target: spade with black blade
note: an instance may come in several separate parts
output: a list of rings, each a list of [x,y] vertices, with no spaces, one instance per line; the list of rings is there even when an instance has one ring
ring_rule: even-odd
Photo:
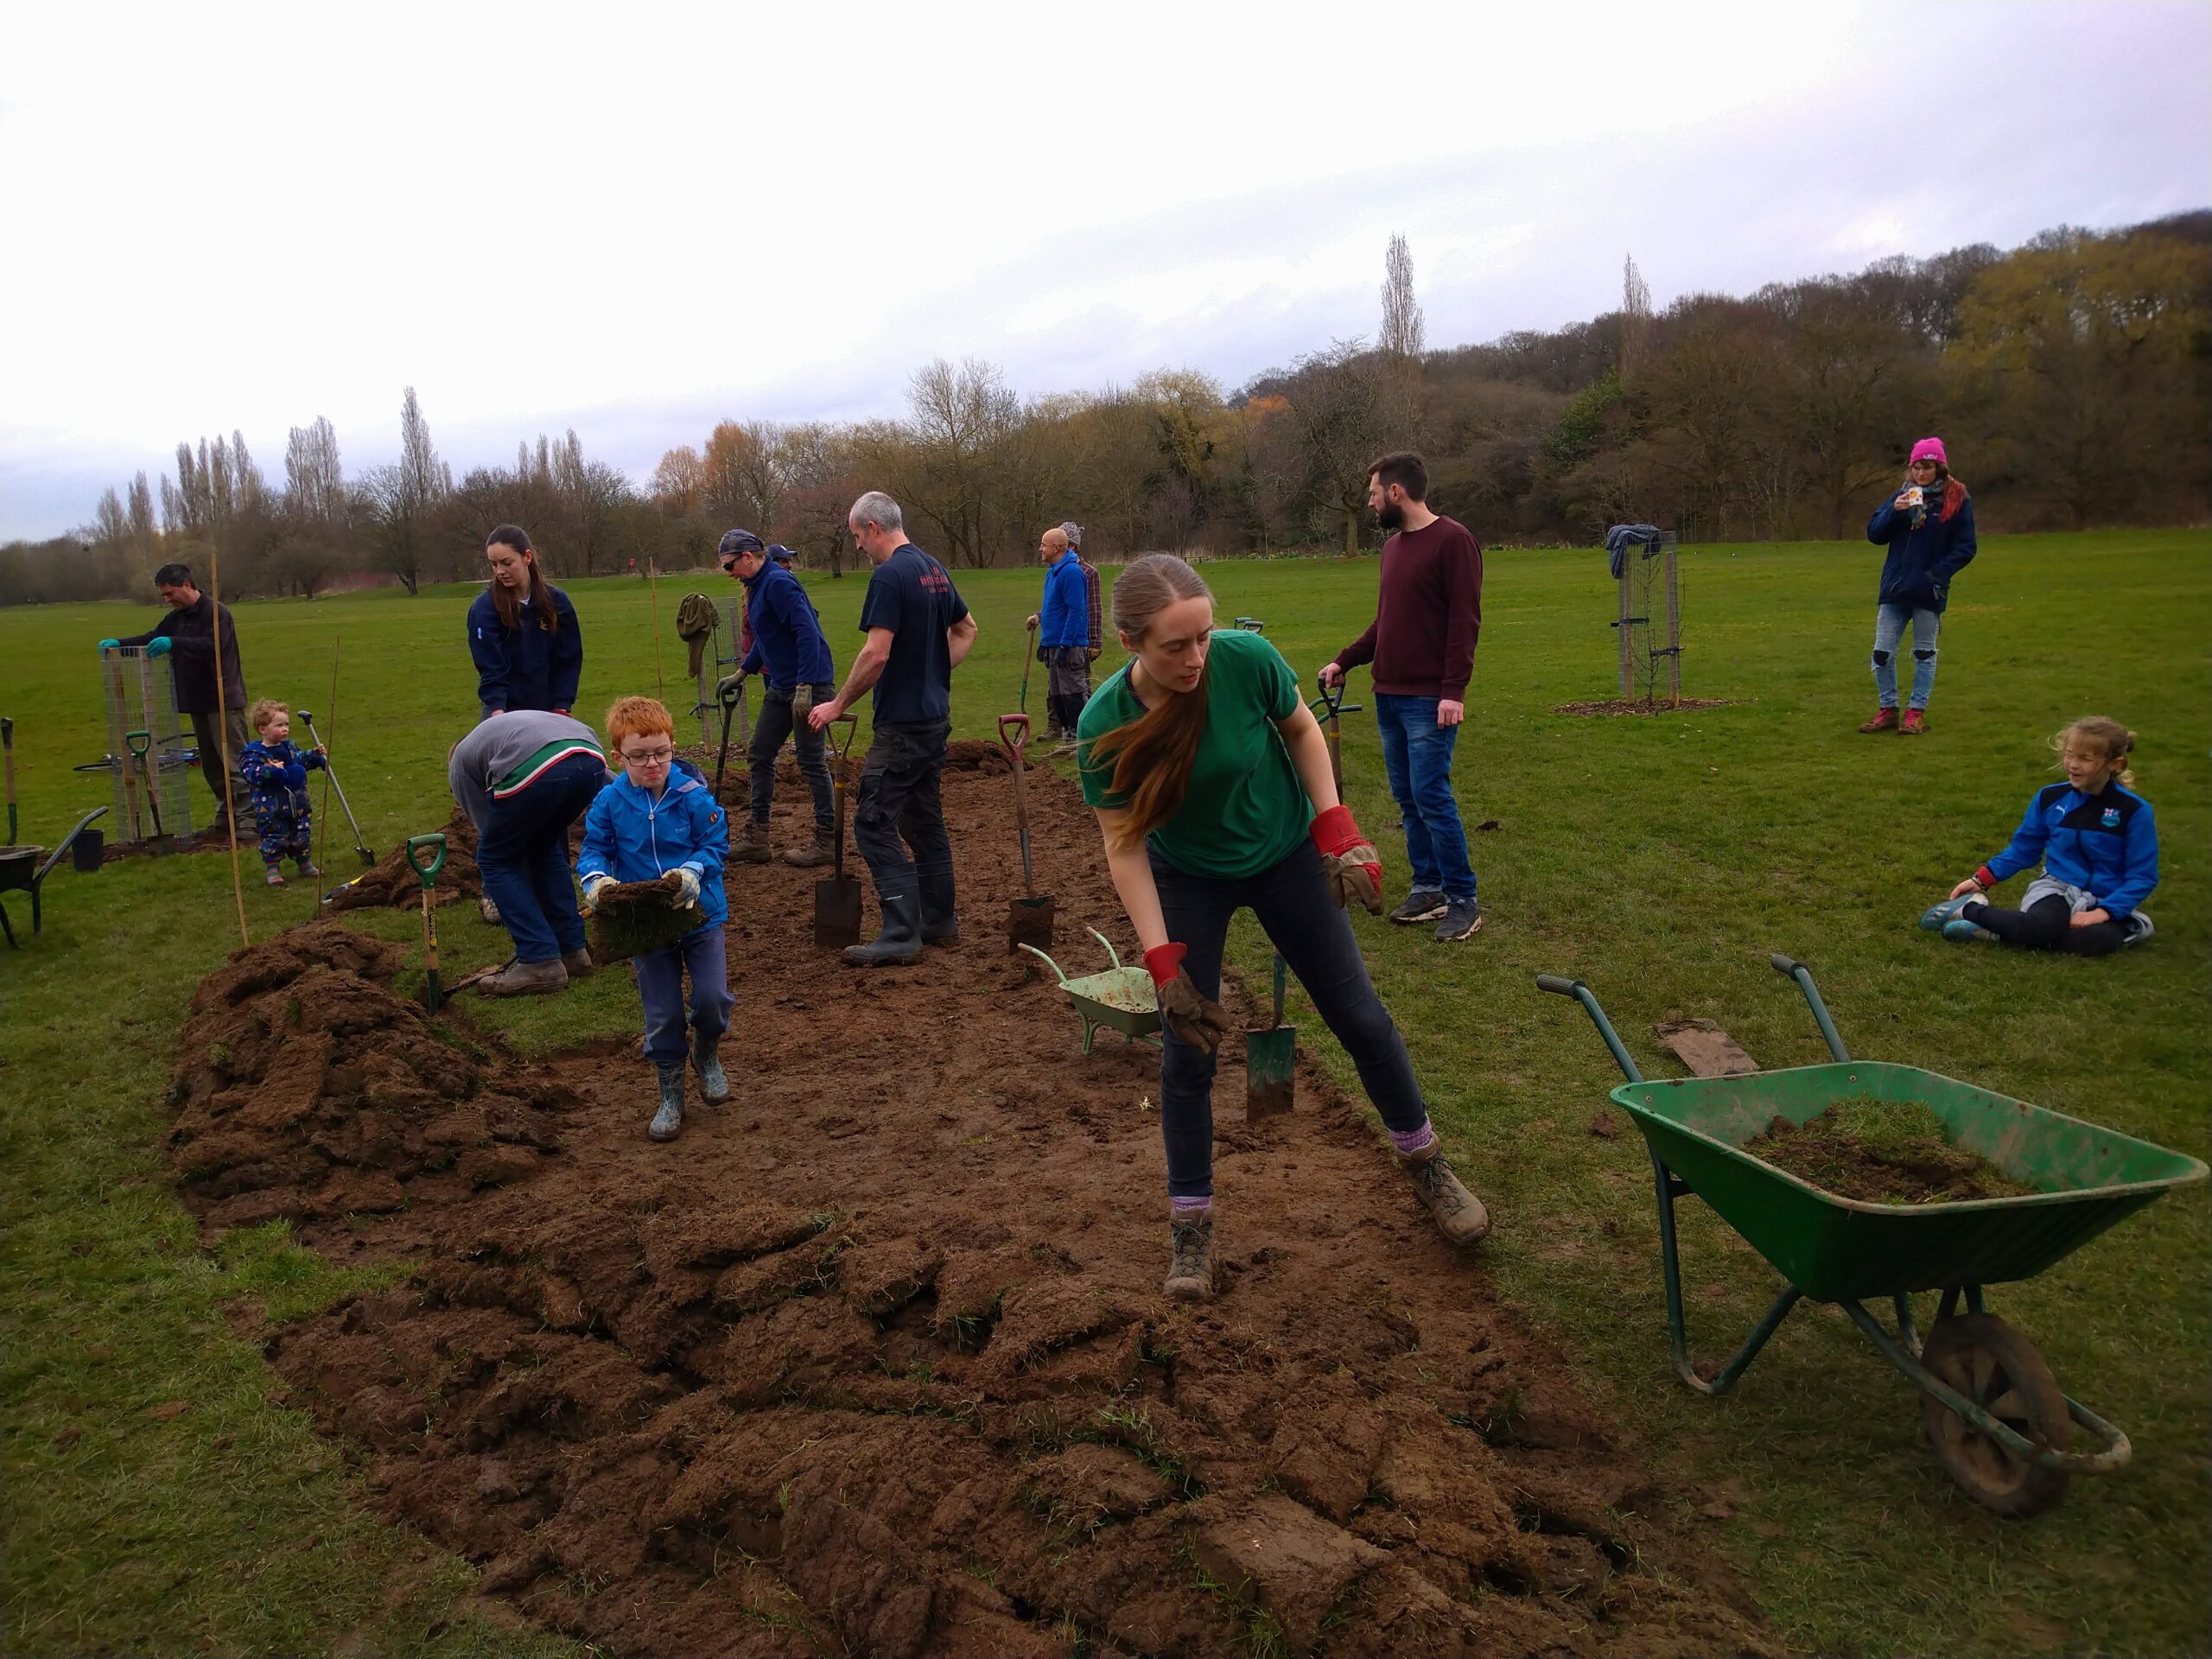
[[[1011,765],[1025,896],[1010,900],[1007,927],[1009,955],[1025,945],[1049,953],[1052,942],[1057,905],[1052,896],[1037,894],[1034,888],[1030,830],[1026,797],[1024,753],[1031,727],[1026,713],[999,716],[999,736]]]
[[[841,949],[859,944],[861,926],[861,893],[858,879],[844,874],[844,854],[849,748],[856,731],[857,716],[848,713],[830,723],[834,733],[829,747],[835,760],[836,835],[833,874],[816,883],[813,938],[817,947]]]
[[[1294,1103],[1295,1029],[1282,1023],[1287,971],[1286,961],[1278,951],[1273,958],[1273,1024],[1264,1030],[1248,1030],[1245,1035],[1245,1058],[1247,1078],[1247,1120],[1251,1121],[1292,1111]]]

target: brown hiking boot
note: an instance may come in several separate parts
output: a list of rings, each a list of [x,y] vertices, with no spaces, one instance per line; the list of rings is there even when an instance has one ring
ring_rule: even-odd
[[[835,831],[817,828],[810,843],[787,849],[782,855],[786,865],[801,868],[815,868],[830,865],[835,861]]]
[[[574,951],[564,953],[561,961],[570,980],[588,976],[595,970],[595,964],[588,948],[581,948]]]
[[[1925,715],[1923,710],[1916,709],[1908,709],[1904,715],[1898,729],[1901,735],[1912,735],[1923,734],[1927,729]]]
[[[1487,1236],[1491,1225],[1485,1207],[1460,1181],[1443,1154],[1440,1141],[1434,1141],[1417,1153],[1398,1154],[1400,1164],[1446,1239],[1457,1246],[1472,1243]]]
[[[1875,734],[1897,729],[1899,723],[1898,710],[1893,707],[1883,707],[1878,709],[1874,717],[1860,726],[1858,729],[1861,734]]]
[[[772,857],[766,824],[748,820],[745,827],[730,848],[728,861],[749,864],[766,864]]]
[[[1210,1209],[1172,1219],[1172,1264],[1162,1288],[1170,1299],[1191,1301],[1208,1300],[1213,1292],[1211,1258],[1212,1219]]]
[[[485,996],[505,996],[555,993],[566,988],[569,976],[560,957],[528,964],[512,960],[495,973],[478,982],[478,990]]]

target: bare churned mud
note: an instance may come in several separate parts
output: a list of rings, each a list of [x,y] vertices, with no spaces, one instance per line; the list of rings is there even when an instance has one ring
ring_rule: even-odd
[[[961,867],[963,943],[906,971],[848,969],[810,945],[811,870],[732,866],[730,1102],[691,1105],[679,1141],[650,1143],[651,1073],[629,1047],[524,1065],[391,995],[395,950],[323,922],[252,948],[202,987],[178,1062],[175,1175],[211,1232],[282,1214],[335,1260],[411,1259],[413,1280],[277,1331],[266,1345],[288,1399],[359,1455],[378,1507],[481,1565],[484,1586],[543,1624],[625,1655],[1700,1654],[1766,1649],[1734,1579],[1689,1535],[1688,1510],[1582,1401],[1565,1365],[1498,1303],[1481,1258],[1449,1250],[1388,1158],[1370,1115],[1301,1062],[1294,1112],[1246,1123],[1242,1065],[1227,1056],[1217,1090],[1217,1298],[1170,1306],[1155,1051],[1104,1033],[1087,1058],[1064,996],[1001,931],[1020,877],[1005,770],[978,759],[944,782]],[[1058,899],[1058,954],[1075,973],[1106,965],[1088,924],[1128,947],[1090,821],[1068,784],[1033,779],[1039,888]],[[799,832],[803,791],[782,789],[776,835]]]

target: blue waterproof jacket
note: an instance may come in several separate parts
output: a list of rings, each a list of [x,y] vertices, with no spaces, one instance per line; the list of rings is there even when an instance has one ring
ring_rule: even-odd
[[[1878,603],[1943,613],[1951,581],[1975,556],[1977,547],[1971,497],[1964,500],[1950,520],[1940,516],[1940,491],[1934,493],[1916,528],[1912,510],[1894,507],[1894,491],[1871,516],[1866,532],[1869,542],[1889,548],[1879,583]]]
[[[239,774],[251,792],[251,803],[257,823],[287,821],[303,825],[311,821],[311,808],[306,786],[308,771],[327,766],[326,758],[312,750],[302,751],[288,740],[274,744],[257,739],[241,750],[238,761]]]
[[[467,615],[471,656],[480,672],[479,701],[483,706],[503,710],[569,711],[575,707],[582,663],[580,628],[573,605],[561,589],[548,587],[556,625],[550,633],[541,626],[534,602],[526,598],[519,607],[517,629],[504,628],[489,588],[473,601]]]
[[[679,758],[657,799],[620,772],[595,798],[587,814],[584,840],[575,870],[581,881],[602,874],[624,882],[650,881],[685,866],[699,876],[702,926],[721,924],[728,915],[722,874],[728,848],[728,820],[696,766]]]
[[[2085,795],[2066,781],[2044,786],[2033,798],[2010,843],[1983,867],[1985,874],[1999,881],[2042,860],[2050,876],[2089,892],[2116,921],[2126,918],[2150,893],[2158,880],[2158,844],[2152,810],[2148,801],[2114,782],[2095,795]]]
[[[1046,569],[1044,595],[1039,612],[1039,645],[1041,649],[1076,647],[1087,650],[1090,644],[1087,583],[1078,560],[1071,550]]]
[[[770,558],[747,584],[747,618],[753,642],[741,666],[745,671],[762,673],[772,689],[782,690],[835,682],[834,661],[816,611],[800,581],[792,572]]]

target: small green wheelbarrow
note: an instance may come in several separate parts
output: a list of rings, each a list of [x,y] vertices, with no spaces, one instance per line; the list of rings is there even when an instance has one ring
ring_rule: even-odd
[[[1141,965],[1122,966],[1109,940],[1095,930],[1089,930],[1106,950],[1112,964],[1109,969],[1071,980],[1050,955],[1027,943],[1020,946],[1051,967],[1083,1024],[1082,1053],[1090,1053],[1096,1031],[1101,1025],[1115,1029],[1133,1041],[1150,1037],[1156,1041],[1160,1025],[1156,991],[1149,970]]]
[[[1805,966],[1778,954],[1770,963],[1802,989],[1835,1063],[1718,1078],[1644,1080],[1592,992],[1580,980],[1540,976],[1538,988],[1579,1000],[1629,1080],[1609,1096],[1645,1135],[1654,1170],[1670,1352],[1681,1380],[1700,1394],[1718,1397],[1734,1384],[1800,1299],[1835,1304],[1922,1392],[1923,1426],[1945,1471],[1974,1501],[2002,1516],[2027,1517],[2061,1501],[2071,1475],[2116,1471],[2132,1455],[2125,1433],[2062,1392],[2046,1363],[2022,1333],[1986,1309],[1983,1287],[2034,1276],[2169,1190],[2206,1179],[2207,1165],[2190,1156],[1910,1065],[1852,1060]],[[1742,1150],[1778,1116],[1801,1126],[1838,1100],[1868,1096],[1928,1103],[1955,1141],[2037,1192],[2022,1197],[1896,1205],[1847,1199],[1825,1192]],[[1693,1364],[1688,1351],[1674,1211],[1675,1198],[1694,1192],[1773,1265],[1788,1283],[1741,1348],[1716,1371]],[[1925,1343],[1915,1332],[1910,1294],[1942,1293]],[[1891,1297],[1897,1326],[1893,1334],[1862,1303]],[[2072,1450],[2075,1426],[2094,1437],[2095,1450]]]

